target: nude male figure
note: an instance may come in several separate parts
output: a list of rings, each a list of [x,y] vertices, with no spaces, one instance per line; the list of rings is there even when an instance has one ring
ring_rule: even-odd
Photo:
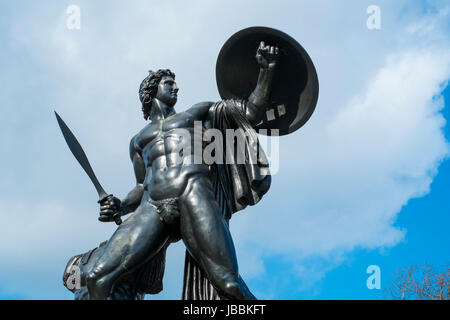
[[[153,257],[172,240],[175,233],[182,239],[193,258],[198,262],[221,297],[225,299],[255,299],[239,274],[234,244],[227,224],[215,198],[208,165],[203,163],[196,164],[192,160],[195,150],[187,154],[180,154],[179,150],[193,144],[194,134],[194,121],[201,121],[205,129],[211,127],[211,102],[198,103],[182,113],[175,113],[174,106],[177,100],[178,87],[175,82],[175,75],[169,70],[160,70],[153,72],[142,82],[139,92],[145,119],[152,120],[130,142],[130,156],[133,163],[137,186],[121,201],[117,198],[109,198],[101,204],[100,221],[113,221],[113,215],[119,213],[134,213],[118,227],[86,279],[91,299],[107,299],[115,282],[120,278],[140,266]],[[262,41],[255,55],[260,67],[260,72],[256,88],[245,103],[245,116],[253,127],[261,121],[267,108],[271,85],[278,55],[278,47],[266,46]],[[190,133],[191,139],[185,139],[186,130]]]

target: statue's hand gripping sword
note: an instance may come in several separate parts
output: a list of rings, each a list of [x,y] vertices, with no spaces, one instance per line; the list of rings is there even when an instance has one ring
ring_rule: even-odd
[[[86,155],[78,141],[71,131],[65,123],[61,118],[55,110],[55,114],[60,128],[67,144],[72,153],[81,166],[89,177],[97,191],[99,198],[98,203],[101,203],[105,201],[110,197],[112,200],[113,195],[105,192],[94,173]],[[113,219],[117,225],[121,225],[122,221],[120,216],[120,212],[113,214]]]

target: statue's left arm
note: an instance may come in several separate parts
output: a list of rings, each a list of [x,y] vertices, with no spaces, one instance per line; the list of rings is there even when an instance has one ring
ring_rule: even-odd
[[[257,84],[254,90],[247,99],[245,110],[246,116],[251,125],[254,126],[258,124],[263,118],[266,111],[270,106],[270,101],[269,101],[272,85],[273,78],[278,58],[279,48],[275,46],[266,46],[262,41],[256,52],[256,59],[260,67],[260,69]]]

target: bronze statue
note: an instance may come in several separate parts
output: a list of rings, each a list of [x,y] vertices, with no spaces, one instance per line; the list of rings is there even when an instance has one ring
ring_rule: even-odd
[[[139,93],[144,118],[151,121],[131,139],[129,151],[136,178],[136,185],[123,200],[100,191],[100,222],[116,221],[119,226],[107,243],[96,249],[94,254],[73,257],[68,264],[82,266],[82,256],[87,261],[82,271],[83,289],[78,292],[79,297],[93,299],[138,298],[145,293],[155,293],[154,285],[142,285],[138,275],[163,274],[165,250],[171,242],[182,240],[187,248],[184,280],[183,299],[256,299],[239,274],[234,244],[227,224],[232,214],[258,202],[270,187],[271,179],[266,158],[259,146],[255,129],[279,129],[281,135],[293,132],[305,123],[312,114],[317,100],[318,86],[314,68],[306,53],[292,38],[274,29],[255,27],[246,29],[230,38],[221,51],[216,69],[219,91],[224,100],[217,102],[201,102],[180,113],[175,112],[178,90],[174,73],[166,68],[150,73],[140,84]],[[226,144],[225,153],[218,162],[210,163],[204,159],[205,140],[200,135],[211,128],[223,133],[230,129],[238,129],[245,134],[236,139],[245,139],[246,143],[231,149]],[[245,45],[253,47],[252,62],[244,55],[232,56],[238,50]],[[120,217],[129,213],[133,214],[122,223]],[[92,171],[91,179],[99,185]],[[244,161],[235,160],[241,156]],[[240,63],[245,65],[237,69]]]

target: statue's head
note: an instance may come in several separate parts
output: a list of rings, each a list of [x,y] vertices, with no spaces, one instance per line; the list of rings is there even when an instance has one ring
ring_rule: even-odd
[[[149,75],[143,80],[140,86],[139,93],[139,97],[142,104],[142,110],[144,114],[144,118],[147,120],[150,116],[153,99],[156,99],[162,102],[169,107],[173,107],[177,100],[177,96],[178,88],[175,82],[175,74],[168,69],[159,69],[157,72],[149,71]]]

